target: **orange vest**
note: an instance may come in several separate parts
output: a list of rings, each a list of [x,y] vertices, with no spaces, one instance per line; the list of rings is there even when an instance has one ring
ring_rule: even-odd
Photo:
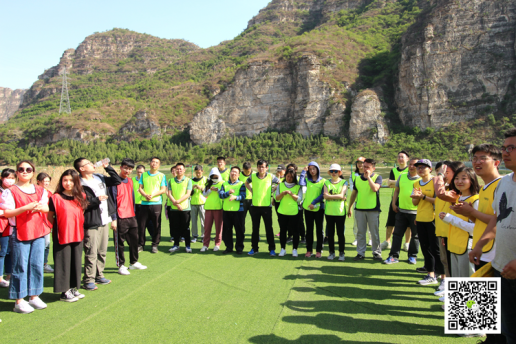
[[[52,195],[52,200],[54,205],[56,217],[55,221],[57,225],[57,237],[60,245],[63,245],[76,242],[81,242],[84,237],[84,212],[81,206],[74,200],[65,200],[61,195],[56,193],[57,194]]]

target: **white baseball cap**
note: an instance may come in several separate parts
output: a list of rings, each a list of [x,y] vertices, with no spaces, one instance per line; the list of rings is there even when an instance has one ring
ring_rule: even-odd
[[[332,164],[329,169],[329,171],[334,170],[341,171],[341,166],[337,164]]]

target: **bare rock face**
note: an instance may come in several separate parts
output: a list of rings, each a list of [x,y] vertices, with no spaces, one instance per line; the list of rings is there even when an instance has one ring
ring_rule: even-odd
[[[42,80],[51,78],[57,76],[62,75],[65,67],[67,68],[68,72],[73,68],[73,60],[75,56],[75,49],[67,49],[63,54],[58,65],[55,66],[48,69],[42,74],[38,76],[38,79]]]
[[[399,66],[399,80],[396,92],[396,100],[400,118],[405,125],[417,126],[423,129],[430,127],[439,128],[455,122],[463,122],[478,116],[493,113],[502,106],[514,108],[514,80],[516,76],[515,34],[516,28],[516,2],[499,0],[488,1],[472,0],[443,1],[436,1],[436,6],[405,33],[402,39],[402,54]],[[500,104],[503,99],[505,104]]]
[[[351,117],[349,131],[351,140],[359,141],[372,139],[374,141],[382,144],[387,141],[388,132],[386,123],[382,114],[382,104],[376,91],[368,89],[361,92],[354,98],[351,109]]]
[[[161,129],[157,122],[150,116],[149,116],[145,110],[140,110],[133,116],[134,117],[119,129],[119,135],[124,139],[128,139],[136,135],[146,138],[151,138],[155,136],[161,136]]]
[[[26,89],[19,89],[13,90],[9,88],[0,87],[0,122],[4,122],[14,115],[14,114],[18,109],[20,105],[23,101],[24,96],[27,91]]]
[[[204,109],[196,114],[190,125],[190,136],[195,144],[216,142],[227,134],[241,136],[245,135],[251,136],[269,129],[291,129],[306,136],[323,132],[334,133],[340,131],[339,116],[343,117],[343,109],[336,106],[329,110],[329,102],[332,92],[327,84],[319,80],[320,64],[316,57],[311,55],[305,55],[295,65],[288,62],[271,63],[262,61],[251,63],[248,69],[238,71],[233,82],[226,91],[216,96],[212,102]],[[330,122],[325,126],[325,115],[329,111]]]
[[[345,104],[338,103],[334,103],[328,107],[327,111],[327,115],[323,127],[323,133],[328,136],[339,136],[342,132],[342,127],[344,123],[344,112],[346,108]]]

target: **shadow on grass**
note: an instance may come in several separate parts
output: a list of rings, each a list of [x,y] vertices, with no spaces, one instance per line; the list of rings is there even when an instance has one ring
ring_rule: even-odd
[[[348,341],[340,339],[338,336],[332,335],[301,335],[298,339],[290,340],[277,336],[273,334],[267,335],[260,335],[249,338],[248,341],[251,343],[261,344],[278,343],[294,343],[298,344],[307,343],[315,343],[338,344],[336,343],[344,344],[348,343],[367,344],[388,344],[388,342],[368,341],[361,342],[353,341]]]

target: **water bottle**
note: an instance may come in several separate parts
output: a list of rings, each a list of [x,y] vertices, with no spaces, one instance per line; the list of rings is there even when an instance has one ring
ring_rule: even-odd
[[[111,162],[110,161],[110,159],[108,158],[106,158],[102,160],[95,163],[94,165],[96,168],[99,167],[103,166],[103,164]]]

